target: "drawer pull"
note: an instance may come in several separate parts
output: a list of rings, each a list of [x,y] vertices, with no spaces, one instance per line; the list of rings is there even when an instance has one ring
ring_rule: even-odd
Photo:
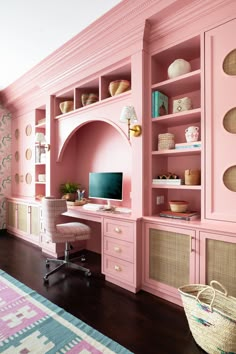
[[[121,250],[121,248],[116,246],[114,248],[115,253],[116,252],[120,252]]]
[[[115,265],[114,269],[117,271],[121,271],[121,268],[117,265]]]
[[[118,227],[115,227],[115,231],[116,233],[120,233],[121,231],[122,230]]]

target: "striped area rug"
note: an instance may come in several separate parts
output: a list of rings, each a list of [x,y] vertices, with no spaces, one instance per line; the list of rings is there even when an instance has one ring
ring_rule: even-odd
[[[12,277],[0,269],[0,353],[9,354],[20,354],[39,353],[62,354],[66,353],[73,354],[85,354],[114,353],[129,354],[131,352],[112,340],[65,311],[61,308],[46,299],[33,290],[29,288]]]

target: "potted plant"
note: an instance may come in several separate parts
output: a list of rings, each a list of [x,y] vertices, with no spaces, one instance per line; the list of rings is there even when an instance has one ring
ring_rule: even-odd
[[[68,201],[75,201],[77,199],[78,195],[77,191],[80,187],[80,184],[77,183],[67,182],[60,185],[60,191],[62,194],[62,198],[67,200]]]

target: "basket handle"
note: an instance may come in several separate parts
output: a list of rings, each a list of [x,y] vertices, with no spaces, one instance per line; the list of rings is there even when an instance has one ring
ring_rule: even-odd
[[[210,286],[215,289],[213,285],[213,284],[217,284],[223,291],[220,291],[226,296],[228,296],[228,292],[227,290],[222,284],[215,280],[213,280],[210,282]]]
[[[215,299],[216,293],[216,292],[215,288],[210,286],[207,286],[200,291],[199,292],[196,298],[196,299],[203,307],[204,305],[205,307],[206,305],[207,304],[201,302],[200,299],[199,300],[201,294],[208,289],[209,291],[210,289],[213,293],[213,296],[211,301],[209,305],[208,304],[207,306],[209,306],[210,311],[212,312],[212,306]]]

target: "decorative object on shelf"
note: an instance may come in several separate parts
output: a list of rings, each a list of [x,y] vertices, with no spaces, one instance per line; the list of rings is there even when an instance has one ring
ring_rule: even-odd
[[[127,80],[117,80],[110,82],[109,87],[108,89],[111,96],[114,96],[124,92],[130,89],[130,82]]]
[[[189,169],[185,170],[185,185],[200,185],[201,179],[201,175],[200,170],[196,170]]]
[[[183,97],[185,98],[176,99],[178,100],[173,100],[173,113],[176,113],[184,111],[191,110],[192,108],[192,102],[190,98],[188,97]]]
[[[152,94],[152,116],[153,118],[166,115],[167,113],[168,115],[168,97],[162,93],[158,91],[153,91]]]
[[[37,146],[36,147],[36,155],[35,159],[36,163],[42,163],[42,156],[45,152],[50,150],[50,144],[47,144],[46,141],[44,133],[40,132],[37,132],[35,136],[35,143],[39,145]]]
[[[179,178],[178,175],[177,175],[174,173],[169,172],[166,174],[159,175],[158,174],[157,179],[177,179]]]
[[[195,126],[191,126],[186,129],[185,128],[185,133],[186,141],[189,142],[193,142],[198,141],[199,133],[199,127]]]
[[[37,125],[42,125],[46,123],[46,118],[41,118],[43,119],[38,120]]]
[[[188,203],[189,204],[187,201],[175,200],[171,200],[173,201],[169,201],[170,208],[172,212],[186,212],[188,207]]]
[[[68,201],[73,201],[77,200],[78,196],[78,192],[76,191],[80,188],[80,184],[78,183],[71,182],[67,182],[60,185],[60,191],[62,194],[62,199],[66,199]]]
[[[81,96],[81,102],[83,106],[89,105],[94,103],[98,101],[98,99],[99,99],[97,94],[95,93],[83,93]]]
[[[120,118],[120,122],[124,123],[128,123],[128,138],[130,141],[130,131],[132,135],[132,136],[137,137],[141,135],[142,131],[142,129],[140,125],[135,125],[131,127],[131,122],[134,123],[138,122],[137,116],[135,110],[136,109],[132,106],[124,106],[121,112]]]
[[[159,134],[158,137],[158,150],[163,150],[174,149],[175,147],[175,143],[174,138],[175,138],[174,134],[170,133],[166,133],[162,134]]]
[[[63,114],[66,113],[67,113],[73,110],[74,108],[74,102],[72,101],[64,101],[60,103],[59,106],[60,109]]]
[[[41,182],[45,182],[46,180],[46,175],[44,174],[38,174],[38,181]]]
[[[185,74],[190,72],[191,70],[191,66],[189,62],[183,59],[176,59],[168,68],[168,77],[171,79]]]

